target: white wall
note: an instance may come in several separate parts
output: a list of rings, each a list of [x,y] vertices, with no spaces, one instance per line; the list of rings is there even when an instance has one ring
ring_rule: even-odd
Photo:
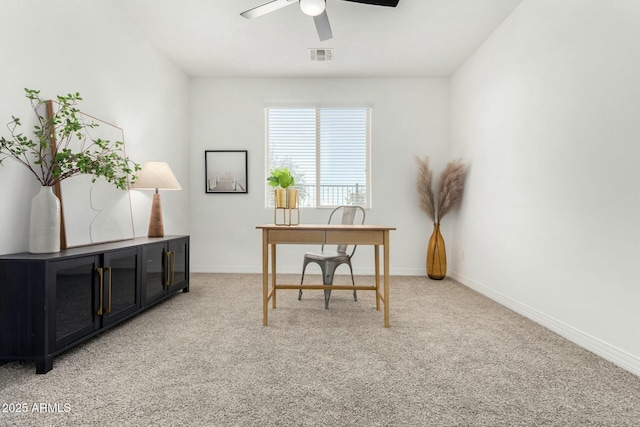
[[[640,274],[640,84],[640,3],[636,0],[525,0],[452,78],[452,154],[471,161],[464,200],[455,227],[456,248],[450,255],[452,275],[466,284],[519,311],[593,351],[640,375]]]
[[[126,152],[138,164],[148,160],[168,161],[185,191],[162,194],[166,234],[189,234],[188,219],[189,153],[187,149],[189,136],[188,117],[188,78],[172,64],[154,50],[120,12],[108,3],[79,0],[21,0],[2,2],[0,9],[0,51],[3,57],[0,76],[0,135],[9,136],[4,124],[14,115],[22,118],[24,132],[30,134],[34,122],[23,88],[40,89],[43,97],[52,98],[59,94],[79,91],[84,99],[80,105],[82,111],[124,129]],[[30,202],[38,190],[38,184],[25,168],[8,159],[0,167],[0,250],[3,254],[27,250]],[[152,194],[132,191],[135,235],[146,235]]]
[[[397,226],[397,230],[391,234],[391,269],[393,274],[424,274],[426,247],[432,228],[428,218],[417,207],[414,155],[432,155],[434,165],[445,164],[449,138],[449,84],[448,79],[195,79],[191,85],[191,181],[192,271],[259,272],[261,268],[260,246],[261,236],[255,225],[273,223],[273,209],[265,209],[265,127],[264,108],[270,105],[311,105],[328,106],[363,105],[372,107],[372,209],[367,212],[367,222]],[[248,149],[249,175],[249,194],[204,194],[204,150]],[[305,246],[283,246],[278,253],[278,271],[300,273]],[[358,273],[373,273],[372,247],[361,247],[356,254],[354,269]],[[331,211],[324,209],[301,209],[301,223],[325,223]]]

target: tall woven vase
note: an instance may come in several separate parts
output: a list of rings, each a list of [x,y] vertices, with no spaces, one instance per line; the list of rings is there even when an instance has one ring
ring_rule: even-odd
[[[436,280],[442,280],[446,275],[446,268],[447,270],[445,243],[440,232],[440,223],[434,223],[434,229],[429,241],[426,262],[427,274],[429,278]]]

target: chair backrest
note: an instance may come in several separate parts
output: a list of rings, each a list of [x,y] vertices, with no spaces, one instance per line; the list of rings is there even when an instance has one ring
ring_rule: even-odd
[[[344,225],[352,225],[355,223],[364,224],[365,220],[365,211],[361,206],[353,205],[343,205],[335,208],[329,216],[328,224],[337,223]],[[337,246],[336,251],[342,253],[346,253],[349,245],[343,244]],[[356,245],[354,245],[350,257],[354,254],[356,249]],[[339,219],[340,214],[341,212],[341,216]]]

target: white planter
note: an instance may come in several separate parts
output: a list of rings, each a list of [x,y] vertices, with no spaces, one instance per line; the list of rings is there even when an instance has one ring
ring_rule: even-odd
[[[60,236],[61,218],[60,201],[54,193],[52,187],[43,186],[38,194],[32,199],[31,210],[29,238],[29,253],[54,253],[60,251]]]

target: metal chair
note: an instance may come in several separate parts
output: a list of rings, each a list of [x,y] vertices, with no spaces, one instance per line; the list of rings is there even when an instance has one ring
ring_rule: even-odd
[[[351,259],[355,252],[357,245],[354,245],[350,253],[347,253],[348,249],[347,245],[342,244],[337,246],[335,250],[325,250],[325,245],[322,245],[320,253],[309,252],[305,254],[304,258],[301,285],[303,284],[305,271],[308,264],[312,262],[316,263],[321,267],[323,278],[323,285],[332,285],[335,271],[340,264],[347,264],[350,270],[353,287],[355,284],[351,262]],[[342,212],[340,224],[347,225],[353,225],[358,212],[361,212],[362,216],[360,223],[364,225],[365,217],[365,210],[359,206],[339,206],[332,211],[329,218],[328,223],[331,224],[334,217],[338,217],[337,213]],[[324,290],[325,302],[325,309],[328,309],[331,290]],[[357,301],[357,295],[356,290],[353,291],[354,301]],[[302,290],[299,290],[298,301],[302,296]]]

